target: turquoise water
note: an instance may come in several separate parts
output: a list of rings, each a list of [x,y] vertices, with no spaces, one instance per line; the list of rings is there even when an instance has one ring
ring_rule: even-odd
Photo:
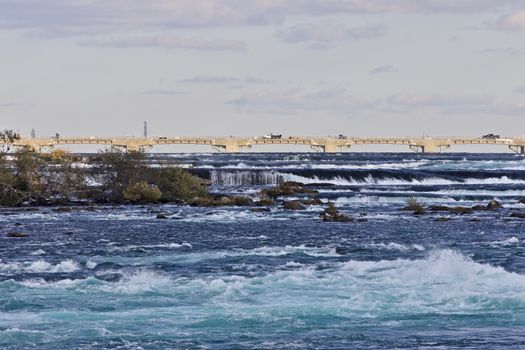
[[[470,160],[462,156],[405,159],[406,155],[375,156],[342,155],[338,156],[308,155],[287,160],[266,155],[203,155],[198,156],[169,156],[192,163],[196,172],[208,171],[215,191],[253,194],[279,176],[299,176],[317,182],[323,201],[334,200],[343,212],[368,220],[351,223],[323,223],[319,218],[322,207],[313,206],[297,213],[276,208],[266,212],[253,212],[250,207],[228,208],[192,208],[167,205],[100,207],[95,210],[83,208],[60,214],[47,207],[34,211],[2,209],[0,217],[2,232],[18,229],[29,234],[26,238],[0,238],[0,349],[74,349],[273,349],[277,348],[362,349],[423,348],[516,349],[525,348],[525,220],[510,218],[511,212],[525,210],[525,205],[519,203],[525,189],[525,172],[522,157],[483,155]],[[434,213],[418,218],[400,209],[411,195],[429,203],[471,205],[495,197],[504,204],[504,209],[459,216],[450,215],[448,222],[436,221]],[[168,214],[170,220],[156,220],[158,211]],[[245,175],[260,172],[262,163],[267,175]],[[336,174],[322,171],[335,168]]]

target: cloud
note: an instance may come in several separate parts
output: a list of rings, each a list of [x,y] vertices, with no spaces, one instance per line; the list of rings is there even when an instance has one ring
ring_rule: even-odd
[[[517,93],[521,93],[525,94],[525,85],[521,85],[523,86],[520,86],[513,92]]]
[[[356,27],[351,27],[337,22],[329,21],[311,23],[301,23],[277,30],[275,36],[289,43],[300,43],[304,42],[316,45],[327,45],[345,41],[364,39],[375,38],[384,35],[385,30],[382,26],[376,25]]]
[[[143,36],[131,36],[118,38],[102,39],[94,39],[82,40],[77,43],[81,46],[102,47],[125,48],[140,48],[157,47],[169,49],[186,49],[206,51],[246,51],[246,46],[244,42],[240,41],[225,39],[212,39],[212,40],[195,37],[161,36]]]
[[[311,112],[350,113],[371,107],[371,102],[358,99],[349,94],[347,90],[343,88],[337,88],[317,90],[312,91],[298,88],[281,91],[277,91],[245,94],[237,99],[227,102],[236,106],[242,110],[259,112],[264,111],[269,112],[288,113]]]
[[[298,88],[282,91],[261,92],[245,94],[234,100],[227,102],[245,112],[265,112],[285,114],[326,113],[345,115],[353,115],[366,112],[383,113],[412,113],[427,109],[434,110],[436,114],[449,115],[484,115],[499,116],[503,115],[514,116],[525,116],[525,104],[500,103],[492,95],[455,95],[433,94],[398,94],[388,97],[366,100],[353,96],[342,86],[328,89],[310,90]]]
[[[490,13],[516,5],[517,0],[345,0],[176,0],[46,0],[0,0],[0,28],[22,29],[36,36],[91,36],[112,33],[128,33],[138,30],[142,31],[178,29],[182,28],[272,24],[279,24],[293,16],[308,16],[358,14],[404,13],[469,12],[486,12]]]
[[[196,76],[196,77],[181,79],[177,81],[180,83],[203,84],[222,84],[239,83],[242,81],[238,78],[218,76]]]
[[[200,84],[258,84],[271,83],[274,81],[266,80],[261,78],[253,77],[247,77],[243,78],[220,76],[194,76],[196,77],[186,78],[178,80],[179,83]]]
[[[499,30],[514,31],[520,31],[525,30],[525,10],[521,10],[523,11],[518,11],[513,13],[502,16],[494,23],[493,23],[488,27]]]
[[[451,106],[455,107],[459,106],[484,105],[490,104],[495,99],[491,96],[487,95],[477,95],[457,96],[451,95],[429,94],[423,94],[419,95],[411,94],[398,94],[388,98],[387,102],[392,105],[411,107]]]
[[[174,95],[180,95],[185,94],[187,93],[182,91],[166,90],[145,90],[147,91],[143,91],[139,94],[146,95],[167,95],[165,96]]]
[[[0,103],[0,108],[8,108],[21,107],[28,106],[27,104],[21,103],[17,103],[11,102],[9,103]]]
[[[423,108],[434,108],[440,113],[453,115],[470,114],[499,116],[503,115],[518,116],[525,116],[525,104],[502,103],[497,101],[494,96],[486,95],[462,95],[458,96],[454,95],[426,94],[419,95],[415,94],[397,94],[386,99],[381,107],[385,110],[388,111],[405,113]]]
[[[373,74],[391,73],[398,72],[398,71],[394,66],[390,65],[381,65],[371,70],[370,73]]]
[[[488,48],[481,51],[482,54],[501,54],[511,56],[521,55],[525,54],[525,46],[521,47],[517,47],[519,48],[512,47],[492,48]]]

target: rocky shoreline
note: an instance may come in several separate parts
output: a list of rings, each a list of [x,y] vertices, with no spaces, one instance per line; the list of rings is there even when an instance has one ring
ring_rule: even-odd
[[[91,202],[83,202],[59,203],[61,205],[0,207],[0,215],[15,215],[21,212],[46,212],[58,214],[73,214],[77,212],[92,212],[119,209],[125,210],[129,205],[145,209],[157,219],[162,220],[174,219],[173,214],[154,207],[155,205],[170,204],[179,206],[207,208],[220,208],[235,207],[248,208],[255,213],[269,212],[275,209],[290,211],[304,211],[311,207],[320,207],[313,216],[326,223],[360,223],[369,221],[367,213],[355,213],[341,212],[331,201],[323,201],[319,196],[319,192],[298,182],[286,182],[277,186],[263,189],[258,193],[256,198],[246,196],[234,195],[209,194],[204,197],[196,197],[187,202],[181,201],[167,203],[155,202],[138,204],[130,201],[123,203],[103,204]],[[399,208],[399,214],[410,213],[415,217],[429,217],[435,222],[445,222],[453,220],[454,216],[472,215],[476,213],[495,213],[491,218],[504,219],[525,219],[525,212],[520,208],[513,207],[505,208],[497,199],[492,199],[488,203],[469,206],[426,205],[414,199],[409,199],[405,207]],[[5,233],[4,237],[15,238],[24,238],[29,236],[19,228],[23,224],[17,224],[14,229]],[[473,216],[470,221],[480,221],[480,218]],[[518,202],[525,205],[525,198]],[[64,234],[72,234],[70,231]]]

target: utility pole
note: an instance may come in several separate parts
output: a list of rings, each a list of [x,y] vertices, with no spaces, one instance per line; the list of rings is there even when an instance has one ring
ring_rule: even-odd
[[[147,121],[144,121],[144,125],[143,134],[144,138],[148,138],[148,125]]]

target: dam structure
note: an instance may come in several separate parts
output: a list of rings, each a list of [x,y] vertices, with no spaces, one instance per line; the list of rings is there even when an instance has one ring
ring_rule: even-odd
[[[122,137],[61,137],[21,138],[13,142],[12,146],[29,148],[39,152],[46,152],[58,145],[96,145],[122,148],[129,151],[146,150],[162,145],[207,145],[221,152],[234,153],[260,145],[274,145],[307,146],[316,151],[331,153],[339,152],[349,149],[355,145],[396,145],[405,146],[416,152],[425,153],[437,153],[456,145],[502,145],[519,154],[525,154],[525,137],[492,138],[458,137],[343,137],[329,137],[283,136],[278,137],[233,137],[152,137],[148,138]]]

